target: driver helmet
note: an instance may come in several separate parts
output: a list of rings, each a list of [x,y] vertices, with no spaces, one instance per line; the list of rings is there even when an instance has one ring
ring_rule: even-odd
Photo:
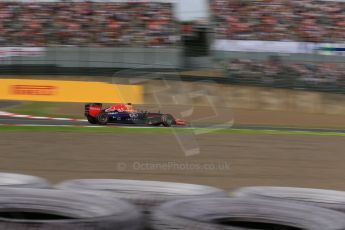
[[[127,106],[127,111],[134,111],[134,109],[132,103],[127,103],[126,108]]]

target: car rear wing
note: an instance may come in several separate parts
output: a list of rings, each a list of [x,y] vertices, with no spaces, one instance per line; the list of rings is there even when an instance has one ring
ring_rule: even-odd
[[[90,103],[85,105],[85,116],[97,117],[97,115],[101,112],[102,108],[102,103]]]

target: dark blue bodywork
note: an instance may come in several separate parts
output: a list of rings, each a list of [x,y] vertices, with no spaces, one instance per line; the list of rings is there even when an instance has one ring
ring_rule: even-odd
[[[135,124],[145,124],[148,122],[148,118],[151,119],[155,118],[160,119],[160,118],[162,114],[158,113],[138,112],[123,112],[113,111],[107,113],[108,115],[108,122],[111,123],[116,123]]]

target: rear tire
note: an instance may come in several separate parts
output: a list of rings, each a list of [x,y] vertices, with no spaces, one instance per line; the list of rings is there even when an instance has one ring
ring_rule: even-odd
[[[98,123],[96,118],[93,117],[88,115],[87,118],[88,122],[91,124],[97,124]]]
[[[97,118],[97,123],[100,125],[107,125],[108,121],[108,114],[106,112],[102,111],[101,114],[100,112]]]

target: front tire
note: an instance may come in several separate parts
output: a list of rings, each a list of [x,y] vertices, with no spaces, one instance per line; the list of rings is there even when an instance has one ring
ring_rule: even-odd
[[[164,114],[163,116],[162,114],[161,121],[163,125],[163,126],[167,127],[171,127],[174,123],[174,119],[172,115],[168,114]]]
[[[108,114],[105,112],[101,112],[97,117],[97,123],[100,125],[107,125],[109,118],[108,119]]]

